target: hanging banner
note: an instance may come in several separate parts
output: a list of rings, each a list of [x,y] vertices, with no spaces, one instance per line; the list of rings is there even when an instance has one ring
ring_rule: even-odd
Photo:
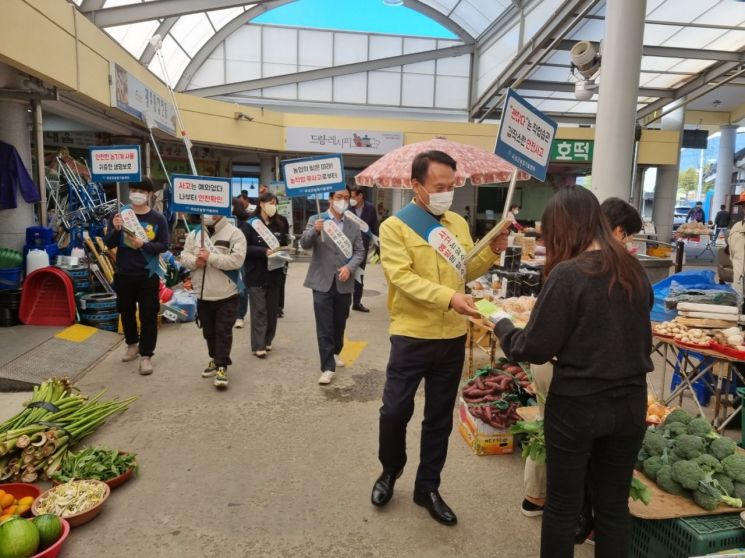
[[[139,182],[141,178],[140,145],[122,145],[120,146],[93,146],[89,148],[91,177],[92,181],[100,183],[115,182]]]
[[[111,106],[119,109],[147,123],[146,116],[150,117],[157,128],[172,135],[177,135],[174,123],[175,115],[173,107],[171,103],[148,87],[116,63],[110,62],[110,70]]]
[[[360,130],[290,127],[285,131],[286,149],[292,151],[299,151],[372,155],[383,155],[403,146],[403,132],[364,131]]]
[[[320,156],[283,161],[281,165],[282,173],[286,187],[286,193],[288,197],[306,196],[316,194],[320,194],[342,190],[346,188],[343,161],[341,154],[331,156]]]
[[[509,88],[504,107],[495,150],[495,154],[518,168],[525,171],[538,180],[545,181],[553,139],[557,128],[556,122],[541,112]]]
[[[231,216],[232,212],[231,183],[229,178],[222,178],[182,175],[172,175],[173,191],[173,198],[172,211],[194,214]]]

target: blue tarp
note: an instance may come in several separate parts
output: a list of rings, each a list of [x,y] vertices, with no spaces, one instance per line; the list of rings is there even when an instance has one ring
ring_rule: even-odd
[[[718,293],[726,293],[736,297],[735,291],[729,285],[719,285],[716,281],[716,275],[712,270],[703,270],[684,271],[672,275],[653,285],[655,300],[650,320],[660,322],[672,320],[677,316],[677,310],[666,308],[665,301],[672,294],[679,292],[699,292],[705,297],[716,298]],[[701,302],[708,302],[704,298]]]

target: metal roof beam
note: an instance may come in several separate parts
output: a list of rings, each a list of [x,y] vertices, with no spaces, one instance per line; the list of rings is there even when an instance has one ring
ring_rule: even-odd
[[[322,79],[365,72],[426,61],[469,54],[473,51],[473,45],[459,45],[452,47],[409,54],[325,68],[227,84],[187,90],[191,94],[206,97],[225,96],[241,92]]]
[[[712,24],[702,23],[694,21],[690,22],[662,21],[664,20],[646,20],[644,24],[653,25],[681,27],[689,27],[707,29],[726,30],[724,31],[732,30],[741,31],[743,26]],[[601,15],[588,15],[585,19],[599,20],[604,21],[605,17]]]
[[[481,113],[505,87],[514,82],[519,73],[524,79],[532,71],[532,67],[548,55],[550,51],[548,48],[552,42],[559,42],[600,0],[565,0],[553,15],[519,52],[472,106],[470,112],[472,117]],[[528,61],[533,61],[531,65],[525,70]]]
[[[519,90],[548,91],[553,91],[571,93],[575,92],[575,85],[571,82],[559,82],[531,80],[525,80],[519,86]],[[650,97],[670,99],[674,97],[675,90],[658,88],[648,88],[640,87],[638,94],[639,97]]]
[[[650,123],[659,117],[658,111],[662,111],[667,106],[679,100],[682,107],[684,105],[687,97],[696,95],[707,88],[713,90],[731,80],[726,77],[733,72],[741,72],[745,66],[742,62],[722,62],[705,70],[695,78],[690,80],[673,91],[674,93],[672,100],[668,99],[660,99],[637,111],[637,120],[644,124]],[[717,81],[721,82],[712,87],[710,84]]]
[[[461,40],[467,44],[475,43],[476,39],[467,31],[452,19],[438,10],[419,0],[404,0],[404,5],[409,8],[418,12],[426,16],[435,21],[458,36]]]
[[[147,2],[139,2],[132,4],[95,10],[82,9],[80,10],[100,28],[134,23],[163,18],[176,17],[183,15],[254,4],[254,6],[272,2],[272,0],[155,0]]]
[[[170,17],[163,20],[153,35],[159,35],[164,38],[170,31],[179,19],[178,17]],[[155,49],[152,44],[148,42],[145,49],[139,58],[139,62],[147,67],[154,57],[156,53]]]
[[[687,48],[645,45],[644,44],[642,52],[643,56],[704,60],[721,61],[745,61],[745,55],[741,52]],[[568,51],[579,41],[577,40],[562,40],[555,49]]]

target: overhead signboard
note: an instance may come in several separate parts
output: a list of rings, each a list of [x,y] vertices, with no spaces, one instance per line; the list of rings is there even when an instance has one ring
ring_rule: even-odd
[[[172,135],[176,135],[176,130],[174,122],[175,114],[172,104],[163,97],[156,93],[118,64],[111,62],[110,71],[111,106],[118,108],[139,119],[149,125],[148,120],[158,128]]]
[[[557,126],[556,122],[541,112],[509,88],[502,115],[501,122],[495,150],[495,154],[541,181],[545,181],[550,155],[552,142],[556,132]]]
[[[120,146],[93,146],[89,148],[91,177],[92,181],[101,183],[110,182],[139,182],[141,178],[140,145],[122,145]]]
[[[404,137],[402,132],[389,132],[317,128],[287,127],[286,132],[286,150],[295,151],[372,155],[383,155],[402,146]]]
[[[579,163],[592,161],[594,149],[594,140],[555,140],[551,146],[550,159],[551,162],[568,162]]]
[[[173,198],[172,211],[193,214],[231,216],[232,212],[231,181],[227,178],[181,175],[172,175],[173,191]]]
[[[342,190],[346,187],[344,173],[344,169],[342,156],[338,154],[329,156],[320,156],[284,161],[282,163],[282,174],[286,187],[286,193],[287,197],[308,196]]]

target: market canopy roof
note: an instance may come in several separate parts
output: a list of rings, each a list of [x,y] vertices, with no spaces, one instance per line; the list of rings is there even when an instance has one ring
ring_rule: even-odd
[[[604,33],[605,0],[320,0],[73,0],[81,11],[160,77],[166,79],[149,40],[154,34],[162,35],[168,80],[178,91],[249,104],[280,104],[286,108],[378,112],[436,117],[484,119],[499,117],[504,89],[518,81],[517,91],[547,113],[564,122],[592,123],[597,109],[596,97],[590,101],[576,101],[570,76],[569,48],[578,40],[600,41]],[[739,107],[745,98],[745,77],[732,77],[745,64],[745,3],[732,0],[648,0],[638,107],[640,122],[679,98],[702,95],[689,105],[691,109],[726,111]],[[724,81],[728,84],[705,95],[709,88]]]

